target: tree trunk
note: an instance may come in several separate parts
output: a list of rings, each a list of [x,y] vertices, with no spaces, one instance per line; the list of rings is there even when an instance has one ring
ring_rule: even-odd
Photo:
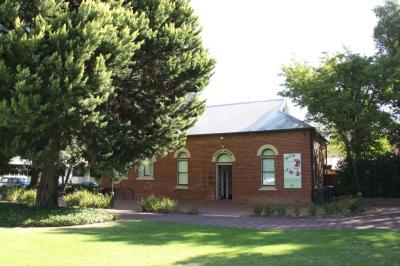
[[[37,186],[39,182],[39,176],[40,170],[36,168],[32,168],[31,171],[31,178],[30,183],[27,188],[30,189],[35,189]]]
[[[36,198],[36,205],[38,206],[49,207],[58,206],[58,176],[59,170],[57,165],[59,156],[59,140],[55,139],[50,141],[50,147],[47,159],[43,166],[41,179],[39,185]]]
[[[355,153],[352,151],[352,146],[350,141],[347,141],[346,145],[347,155],[347,159],[350,160],[354,177],[354,179],[356,187],[357,192],[357,196],[361,196],[360,184],[359,183],[357,167],[356,163],[357,157],[356,158],[353,154]]]
[[[72,169],[71,167],[69,168],[68,169],[66,175],[63,179],[63,181],[62,185],[60,189],[61,192],[64,192],[66,186],[69,180]]]

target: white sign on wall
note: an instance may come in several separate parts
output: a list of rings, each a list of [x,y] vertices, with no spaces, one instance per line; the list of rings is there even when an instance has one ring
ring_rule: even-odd
[[[301,188],[301,154],[299,153],[292,153],[288,154],[284,154],[284,188]]]

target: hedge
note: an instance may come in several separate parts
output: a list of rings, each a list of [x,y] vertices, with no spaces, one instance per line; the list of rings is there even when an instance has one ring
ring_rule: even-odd
[[[360,159],[356,160],[360,186],[361,191],[364,197],[382,197],[387,198],[400,197],[400,157],[392,154],[388,154],[380,157],[365,159]],[[351,162],[344,160],[338,163],[338,168],[339,190],[341,195],[355,195],[357,192],[356,185]]]

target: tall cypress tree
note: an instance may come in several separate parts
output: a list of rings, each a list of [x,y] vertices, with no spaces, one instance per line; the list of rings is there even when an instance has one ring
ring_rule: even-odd
[[[82,1],[77,8],[64,1],[20,1],[6,0],[0,6],[1,27],[0,44],[0,127],[11,129],[15,132],[18,145],[34,156],[34,160],[41,163],[42,177],[37,196],[37,204],[47,206],[57,204],[58,190],[58,168],[60,151],[69,143],[71,137],[90,127],[101,127],[106,121],[98,107],[107,102],[114,91],[113,78],[128,69],[132,56],[139,48],[138,31],[146,26],[147,21],[121,4],[118,0],[109,3],[91,0]]]
[[[137,1],[126,1],[133,9],[146,17],[149,21],[147,30],[139,33],[139,39],[144,43],[131,59],[134,63],[128,71],[114,80],[118,92],[104,106],[107,113],[107,126],[101,130],[96,129],[99,139],[85,138],[91,154],[87,154],[93,164],[100,164],[111,172],[110,166],[121,171],[131,166],[137,160],[148,158],[157,155],[162,155],[183,145],[186,137],[186,130],[194,124],[197,118],[204,110],[205,104],[198,97],[198,93],[208,84],[215,62],[209,58],[207,50],[203,46],[200,34],[201,30],[198,20],[187,0],[139,0]]]
[[[202,45],[198,21],[187,1],[175,0],[134,1],[92,0],[81,1],[51,0],[43,1],[5,0],[0,5],[0,134],[2,129],[14,132],[8,143],[12,143],[14,150],[29,154],[43,172],[38,191],[37,205],[48,206],[57,204],[58,171],[62,162],[60,154],[74,141],[83,146],[82,158],[99,168],[107,170],[128,168],[135,161],[151,156],[163,154],[182,145],[185,137],[185,130],[191,126],[204,108],[204,103],[196,96],[207,84],[214,65]]]

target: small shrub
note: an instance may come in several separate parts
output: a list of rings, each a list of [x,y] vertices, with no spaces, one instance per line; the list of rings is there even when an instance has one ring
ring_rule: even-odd
[[[27,190],[20,193],[20,194],[17,199],[17,202],[20,203],[26,204],[30,206],[31,206],[35,205],[36,195],[36,190]]]
[[[348,209],[347,204],[346,202],[338,202],[336,205],[336,213],[339,215],[344,215],[346,213],[347,209]]]
[[[276,209],[273,205],[267,205],[265,206],[264,207],[264,215],[269,217],[274,216],[275,212],[275,208]]]
[[[346,203],[344,202],[331,202],[333,203],[325,204],[323,207],[324,211],[326,215],[343,215],[345,212],[347,208],[346,207]]]
[[[300,215],[300,205],[296,203],[293,207],[293,212],[294,216],[299,217]]]
[[[188,211],[188,214],[194,215],[192,214],[198,214],[199,210],[199,208],[198,204],[194,203],[192,203]]]
[[[23,188],[17,187],[7,188],[3,187],[0,192],[1,196],[1,199],[6,201],[10,201],[14,202],[17,201],[17,200],[19,196],[24,190]]]
[[[323,209],[325,214],[328,215],[332,215],[336,214],[336,203],[331,203],[323,205]]]
[[[318,210],[316,205],[314,204],[313,204],[309,206],[308,211],[308,215],[312,217],[316,216],[317,212],[317,210]]]
[[[255,204],[253,207],[253,212],[254,216],[261,216],[261,215],[263,211],[263,206],[260,204]]]
[[[104,195],[100,194],[94,194],[88,191],[84,190],[81,190],[65,196],[64,198],[65,204],[65,206],[70,207],[74,206],[88,208],[107,208],[112,205],[111,204],[111,196]]]
[[[140,209],[142,212],[163,213],[172,213],[179,212],[179,205],[177,201],[170,199],[166,197],[159,197],[152,195],[150,195],[150,196],[146,198],[142,198],[140,202]]]
[[[352,214],[356,215],[362,213],[364,211],[363,204],[360,199],[354,199],[352,200],[351,200],[348,208]]]
[[[282,205],[277,205],[276,208],[276,212],[279,217],[283,217],[287,215],[287,210],[286,206]]]

